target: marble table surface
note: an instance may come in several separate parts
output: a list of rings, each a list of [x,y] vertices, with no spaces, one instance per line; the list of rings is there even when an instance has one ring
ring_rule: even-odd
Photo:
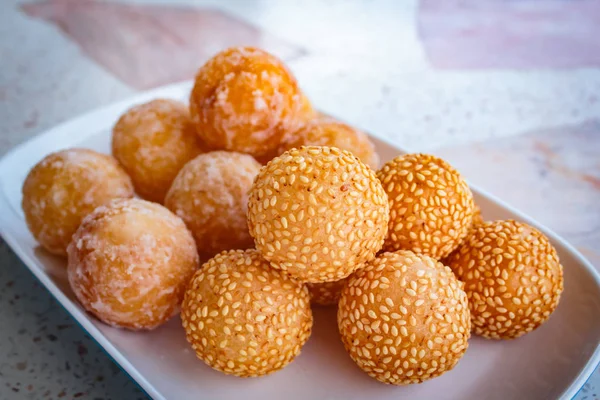
[[[600,1],[526,0],[515,2],[485,0],[289,1],[263,0],[213,1],[208,0],[146,1],[55,0],[33,1],[4,0],[0,7],[0,153],[69,118],[151,87],[192,78],[195,68],[221,48],[238,44],[255,44],[276,53],[287,62],[314,103],[322,109],[411,150],[434,152],[452,162],[469,180],[539,220],[574,244],[595,266],[600,267],[600,60]],[[49,398],[128,399],[147,397],[93,342],[39,284],[8,247],[0,239],[0,399]],[[595,399],[600,393],[600,373],[597,369],[576,399]]]

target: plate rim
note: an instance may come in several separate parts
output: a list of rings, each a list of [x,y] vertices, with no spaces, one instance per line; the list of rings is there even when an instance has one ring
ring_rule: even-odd
[[[3,189],[0,201],[0,222],[0,235],[31,272],[57,301],[98,344],[111,359],[125,372],[150,396],[155,399],[166,399],[128,360],[91,321],[91,317],[66,296],[58,286],[37,266],[37,262],[29,256],[23,247],[7,228],[8,216],[13,211]],[[186,88],[191,88],[192,81],[187,80],[182,82],[167,85],[132,95],[126,98],[94,109],[64,121],[44,131],[12,148],[0,160],[0,179],[8,172],[7,168],[23,152],[39,143],[45,142],[49,137],[63,137],[78,131],[77,138],[81,140],[96,134],[99,130],[79,130],[80,125],[89,125],[90,120],[105,119],[136,104],[160,97],[180,97]],[[513,213],[523,221],[535,227],[551,239],[561,244],[590,274],[600,291],[600,273],[574,246],[550,229],[484,189],[469,183],[470,188],[480,197],[484,198]],[[576,377],[562,393],[560,399],[572,399],[584,386],[600,362],[600,341],[591,356]],[[388,139],[366,131],[370,136],[402,152],[408,152],[406,148],[400,147]]]

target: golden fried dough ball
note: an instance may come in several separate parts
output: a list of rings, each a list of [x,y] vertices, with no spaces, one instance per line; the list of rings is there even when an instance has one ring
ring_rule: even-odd
[[[389,214],[388,200],[374,172],[349,152],[329,147],[308,146],[297,149],[293,149],[274,159],[261,169],[249,193],[248,217],[250,232],[254,238],[256,247],[272,266],[285,271],[297,279],[311,283],[341,280],[373,258],[381,248],[386,233]]]
[[[455,249],[466,236],[473,220],[474,204],[472,193],[466,183],[457,171],[440,158],[424,154],[406,154],[389,161],[376,173],[388,196],[390,204],[390,216],[388,233],[383,250],[392,251],[403,249],[430,256],[437,259],[442,259]]]
[[[510,220],[500,220],[479,224],[457,250],[450,255],[447,262],[459,279],[465,283],[475,334],[494,339],[509,339],[521,336],[537,328],[546,321],[557,307],[563,288],[563,270],[556,251],[549,241],[541,232],[526,224]]]
[[[187,339],[200,359],[211,367],[224,373],[245,377],[254,377],[268,374],[283,368],[297,356],[310,335],[313,321],[308,292],[305,287],[285,274],[270,267],[256,250],[232,250],[219,254],[205,263],[194,276],[186,292],[181,314]]]
[[[175,179],[165,199],[165,206],[182,218],[194,236],[199,251],[204,258],[209,258],[223,250],[252,248],[253,242],[248,230],[247,217],[248,192],[261,166],[251,156],[235,152],[221,151],[203,153],[184,166]]]
[[[309,109],[309,103],[298,87],[295,77],[280,60],[265,51],[250,47],[235,47],[220,52],[212,58],[198,71],[190,98],[190,113],[200,138],[211,148],[228,150],[251,154],[258,158],[275,152],[285,132],[296,126],[300,120],[304,119]]]
[[[35,238],[44,248],[52,253],[65,256],[67,247],[74,233],[84,217],[98,206],[106,203],[115,198],[128,198],[134,195],[131,180],[112,157],[91,150],[74,148],[50,154],[33,167],[27,176],[22,189],[22,206],[28,227]]]
[[[422,382],[440,375],[454,367],[467,350],[471,327],[467,296],[451,270],[429,256],[419,255],[409,251],[399,251],[392,253],[383,253],[365,267],[352,275],[342,292],[338,307],[338,326],[344,346],[357,365],[375,379],[388,384],[403,385]]]
[[[166,194],[179,170],[189,161],[198,155],[203,151],[200,142],[190,118],[188,109],[186,105],[175,100],[159,99],[133,107],[123,114],[114,127],[112,137],[112,153],[132,179],[136,191],[141,197],[154,202],[163,203]]]
[[[138,199],[119,199],[99,207],[86,217],[75,234],[68,248],[68,276],[70,285],[77,298],[85,309],[107,324],[134,330],[154,328],[165,322],[178,311],[187,284],[198,267],[199,261],[194,240],[182,220],[161,205]]]

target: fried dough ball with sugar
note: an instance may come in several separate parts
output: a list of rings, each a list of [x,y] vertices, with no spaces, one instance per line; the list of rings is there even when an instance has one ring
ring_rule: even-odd
[[[379,165],[379,157],[376,152],[373,144],[366,134],[348,125],[329,117],[314,120],[304,125],[296,131],[286,136],[283,141],[280,152],[307,145],[336,147],[340,149],[349,151],[370,167],[376,169]]]
[[[474,202],[470,189],[459,173],[442,159],[427,154],[406,154],[389,161],[376,173],[388,196],[390,204],[390,216],[388,233],[383,250],[392,251],[403,249],[430,256],[437,259],[442,259],[452,252],[466,236],[473,220]]]
[[[295,77],[280,60],[265,51],[250,47],[235,47],[220,52],[211,59],[198,71],[190,98],[190,111],[199,136],[212,148],[248,153],[258,158],[273,153],[277,149],[284,133],[297,126],[298,122],[309,110],[309,103],[298,87]]]
[[[383,253],[365,267],[352,275],[342,292],[338,307],[338,326],[344,346],[357,365],[372,377],[384,383],[399,385],[418,383],[436,377],[453,368],[464,354],[468,346],[471,326],[466,294],[451,270],[432,258],[407,251],[400,251],[393,253]]]
[[[464,284],[468,297],[475,334],[494,339],[509,339],[521,336],[537,328],[547,320],[558,305],[563,288],[563,270],[556,251],[545,236],[534,228],[526,224],[510,220],[482,223],[447,260],[448,264]]]
[[[254,377],[268,374],[283,368],[297,356],[310,335],[313,321],[308,292],[305,287],[285,274],[270,267],[256,250],[233,250],[221,253],[210,260],[195,274],[186,292],[181,315],[187,339],[200,359],[213,368],[222,372],[243,377]]]
[[[244,249],[252,247],[253,241],[248,231],[247,217],[248,192],[261,166],[251,156],[239,153],[223,151],[215,151],[200,155],[184,166],[175,179],[165,199],[165,206],[183,219],[195,238],[199,252],[203,258],[210,258],[220,251],[232,249]]]
[[[299,280],[315,283],[343,279],[372,259],[381,248],[386,233],[389,213],[387,197],[373,171],[349,152],[329,147],[310,146],[291,150],[274,159],[262,168],[253,185],[249,195],[248,216],[250,231],[255,240],[256,247],[273,267],[283,270]]]
[[[152,329],[164,323],[177,312],[182,301],[186,286],[198,267],[199,261],[194,241],[182,220],[160,205],[139,199],[113,200],[107,205],[99,207],[86,217],[74,236],[68,248],[68,276],[70,285],[77,298],[85,309],[107,324],[133,330]]]
[[[309,291],[311,298],[311,303],[324,306],[337,305],[342,290],[346,283],[348,278],[331,282],[313,283],[307,283],[306,285]]]
[[[142,197],[148,200],[163,203],[166,194],[179,170],[189,161],[198,155],[203,151],[186,105],[178,101],[163,99],[158,99],[133,107],[123,114],[114,127],[112,137],[112,153],[132,179],[136,192]]]
[[[66,257],[68,244],[84,217],[98,206],[106,203],[115,198],[128,198],[134,196],[132,182],[125,172],[112,157],[85,149],[74,148],[53,153],[47,156],[32,168],[25,180],[22,190],[22,207],[28,227],[35,238],[47,251]]]

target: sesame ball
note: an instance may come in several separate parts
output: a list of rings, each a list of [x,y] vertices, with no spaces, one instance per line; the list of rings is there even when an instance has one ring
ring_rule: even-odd
[[[331,282],[313,283],[307,283],[306,285],[309,291],[311,298],[311,303],[324,306],[337,305],[341,292],[346,283],[348,278]]]
[[[563,270],[556,251],[545,236],[534,228],[526,224],[510,220],[488,222],[481,224],[449,258],[447,262],[459,279],[465,283],[465,290],[469,298],[474,333],[491,339],[509,339],[521,336],[537,328],[546,321],[557,307],[563,288]]]
[[[350,152],[356,156],[367,165],[376,169],[379,165],[379,157],[376,152],[373,144],[365,133],[332,118],[320,118],[312,121],[304,125],[299,129],[285,137],[281,146],[281,153],[292,148],[310,145],[336,147]]]
[[[468,346],[471,326],[466,293],[450,269],[429,256],[419,255],[409,251],[398,251],[393,253],[383,253],[365,267],[352,275],[342,292],[338,306],[338,326],[344,346],[357,365],[372,377],[384,383],[399,385],[418,383],[436,377],[453,368],[464,354]]]
[[[190,97],[190,112],[198,134],[203,141],[211,148],[247,153],[259,158],[276,150],[285,132],[296,126],[299,120],[310,111],[309,103],[298,87],[296,79],[284,64],[276,57],[260,49],[249,47],[233,47],[218,53],[199,69]]]
[[[472,223],[474,204],[472,193],[466,183],[457,171],[439,157],[423,154],[408,154],[397,157],[386,163],[377,173],[388,196],[390,204],[390,214],[388,234],[385,241],[384,250],[391,251],[403,249],[440,259],[451,253],[465,237]]]
[[[249,248],[253,246],[253,241],[248,231],[247,215],[248,192],[261,166],[251,156],[235,152],[215,151],[202,154],[184,166],[175,179],[165,199],[165,206],[183,219],[195,238],[198,249],[203,258],[207,259],[224,250]]]
[[[261,169],[249,193],[248,217],[249,227],[257,248],[273,267],[283,270],[299,280],[316,283],[343,279],[372,259],[381,248],[387,229],[389,208],[386,195],[372,170],[349,152],[329,147],[308,146],[297,149],[293,149],[274,159]]]
[[[165,322],[177,312],[182,301],[186,285],[198,267],[199,261],[194,240],[181,219],[161,205],[138,199],[119,199],[97,208],[85,218],[75,234],[68,248],[68,280],[76,297],[85,309],[107,324],[134,330],[152,329]]]
[[[157,99],[144,104],[135,106],[122,115],[114,127],[112,135],[112,153],[132,179],[136,192],[142,197],[148,200],[163,203],[166,194],[179,170],[188,162],[203,151],[200,142],[190,118],[188,109],[186,105],[178,101],[163,99]]]
[[[283,368],[297,356],[310,335],[313,321],[307,288],[280,271],[271,268],[256,250],[232,250],[219,254],[205,263],[192,279],[184,297],[181,315],[187,339],[200,359],[213,368],[224,373],[245,377],[254,377],[268,374]]]
[[[66,256],[68,244],[84,217],[98,206],[106,203],[115,198],[131,198],[134,194],[130,178],[112,157],[86,149],[73,148],[53,153],[47,156],[32,168],[25,179],[22,189],[22,207],[27,225],[32,234],[42,247],[54,254]]]

